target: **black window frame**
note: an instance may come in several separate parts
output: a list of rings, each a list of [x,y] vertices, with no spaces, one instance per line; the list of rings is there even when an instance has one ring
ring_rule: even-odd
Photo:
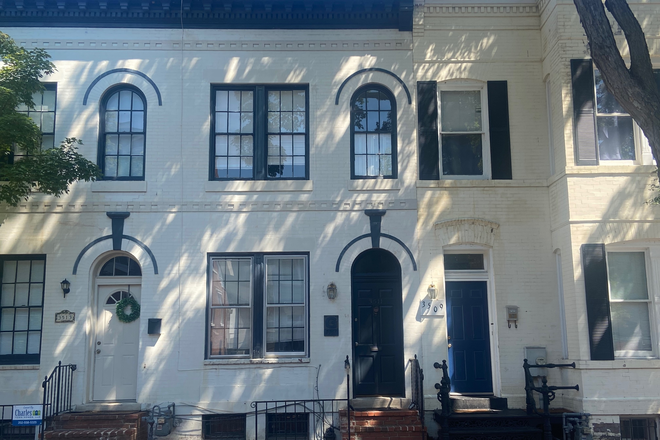
[[[39,353],[35,354],[10,354],[0,355],[0,365],[38,365],[40,362],[40,356],[42,351],[43,335],[44,330],[43,326],[44,320],[44,306],[46,279],[46,271],[47,267],[46,254],[22,254],[18,255],[0,255],[0,297],[2,294],[2,283],[4,275],[4,265],[5,261],[44,261],[44,271],[42,285],[42,296],[40,308],[42,308],[40,330]],[[0,327],[1,329],[2,309],[7,308],[11,308],[15,309],[20,308],[14,305],[5,307],[0,306]],[[14,315],[14,328],[11,333],[16,333],[15,327],[16,321]],[[30,275],[28,283],[32,283],[31,274]],[[30,309],[29,299],[26,308]],[[7,284],[16,284],[16,280],[14,283]],[[29,332],[29,328],[25,331]]]
[[[247,418],[245,413],[231,413],[229,414],[208,414],[202,415],[202,439],[216,439],[218,440],[225,439],[231,440],[246,439],[246,424]],[[232,428],[242,425],[242,432],[236,431],[232,431]],[[217,428],[222,428],[227,427],[231,428],[227,431],[218,430]]]
[[[207,253],[207,292],[205,328],[205,359],[210,360],[233,359],[246,359],[309,358],[310,352],[310,252],[271,252]],[[211,341],[211,316],[213,269],[213,260],[223,258],[250,258],[252,266],[250,299],[251,319],[251,338],[250,353],[246,355],[211,355],[210,351]],[[282,354],[274,353],[267,353],[266,344],[267,314],[266,285],[266,261],[267,257],[303,257],[305,261],[305,344],[304,352],[290,352]]]
[[[51,91],[55,93],[54,107],[52,112],[53,114],[53,128],[52,132],[43,132],[42,130],[43,123],[38,125],[43,137],[44,135],[53,137],[53,146],[45,149],[55,148],[57,145],[55,134],[57,123],[57,82],[47,82],[45,83],[41,83],[44,88],[44,91]],[[9,165],[13,164],[18,159],[22,157],[28,157],[32,155],[20,152],[19,146],[15,145],[11,148],[8,160]],[[24,110],[20,108],[16,111],[29,117],[31,113],[48,113],[51,111],[45,112],[41,110],[29,109]],[[41,151],[45,151],[42,139]],[[35,105],[38,105],[35,101]]]
[[[309,84],[305,83],[298,84],[211,84],[210,115],[209,168],[209,181],[265,181],[310,180],[310,127],[309,123],[310,109]],[[253,97],[253,177],[215,177],[215,125],[216,91],[253,91]],[[268,177],[268,100],[267,95],[269,91],[278,91],[298,90],[305,89],[305,177]]]
[[[136,86],[129,84],[121,83],[108,88],[104,93],[100,101],[99,112],[99,125],[98,158],[97,162],[99,167],[103,173],[101,180],[112,181],[144,181],[146,174],[147,135],[147,124],[148,102],[143,92]],[[105,161],[106,157],[105,152],[106,143],[105,136],[106,136],[105,123],[106,106],[108,101],[115,93],[119,93],[124,90],[128,90],[135,93],[142,99],[143,107],[143,129],[142,133],[144,137],[142,175],[140,176],[125,176],[107,177],[105,174]],[[130,130],[127,134],[134,134]]]
[[[288,412],[271,413],[266,413],[266,440],[308,440],[310,432],[310,413],[306,412]]]
[[[350,104],[350,171],[352,180],[373,179],[398,179],[398,174],[397,121],[397,102],[395,96],[388,88],[381,84],[375,83],[368,83],[358,88],[351,97]],[[386,95],[390,102],[391,106],[391,118],[392,122],[391,139],[392,174],[387,176],[381,174],[374,176],[368,176],[356,175],[355,170],[355,114],[354,105],[357,98],[361,95],[372,90],[376,90]],[[364,133],[370,133],[366,129]]]

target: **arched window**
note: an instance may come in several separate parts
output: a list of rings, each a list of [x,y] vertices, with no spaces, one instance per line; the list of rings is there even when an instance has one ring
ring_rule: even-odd
[[[383,177],[388,178],[397,178],[396,133],[396,101],[390,91],[380,85],[370,84],[357,89],[351,100],[351,178],[355,179]]]
[[[102,100],[101,111],[101,124],[99,148],[99,165],[103,172],[105,180],[144,180],[146,117],[146,102],[141,92],[134,87],[123,85],[109,91]]]
[[[137,262],[127,256],[117,256],[107,261],[101,268],[99,272],[99,276],[141,276],[141,268]]]

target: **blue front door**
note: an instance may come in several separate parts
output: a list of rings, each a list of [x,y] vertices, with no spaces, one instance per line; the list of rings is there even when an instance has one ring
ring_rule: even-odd
[[[488,394],[493,392],[492,382],[487,295],[487,283],[483,281],[447,281],[446,286],[447,320],[449,371],[451,382],[451,391],[458,393]]]

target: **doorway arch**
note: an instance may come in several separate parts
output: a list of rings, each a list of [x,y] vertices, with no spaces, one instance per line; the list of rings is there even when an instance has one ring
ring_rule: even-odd
[[[403,341],[402,282],[400,262],[391,252],[379,248],[371,248],[358,255],[354,261],[351,270],[352,302],[353,382],[354,397],[379,396],[403,397],[405,393]]]

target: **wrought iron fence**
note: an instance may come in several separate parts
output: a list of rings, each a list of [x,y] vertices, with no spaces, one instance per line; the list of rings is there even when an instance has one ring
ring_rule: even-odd
[[[13,405],[0,405],[0,440],[34,440],[35,436],[35,430],[39,429],[39,426],[12,426],[12,417]]]
[[[347,407],[347,399],[318,399],[315,400],[253,401],[250,406],[254,408],[255,426],[255,435],[260,436],[260,424],[265,427],[265,440],[332,440],[341,438],[341,429],[340,410],[343,414]],[[348,424],[348,415],[342,417]]]
[[[43,429],[45,430],[52,419],[59,414],[72,411],[72,405],[73,372],[78,368],[75,364],[62,365],[60,360],[58,364],[50,375],[45,377],[41,387],[44,389],[43,402]]]
[[[424,391],[423,386],[424,376],[423,369],[421,369],[416,353],[413,359],[410,360],[411,364],[411,377],[412,399],[410,409],[417,409],[418,414],[423,428],[424,426]]]

